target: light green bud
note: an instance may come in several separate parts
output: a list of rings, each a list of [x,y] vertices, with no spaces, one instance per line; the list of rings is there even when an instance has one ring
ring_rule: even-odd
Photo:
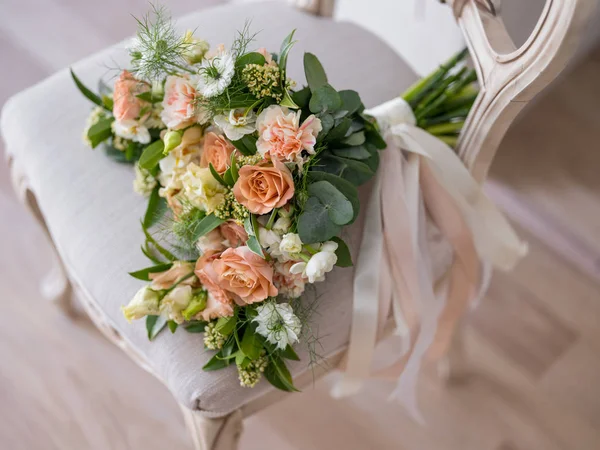
[[[174,130],[170,130],[166,132],[163,140],[164,142],[164,148],[163,152],[165,155],[178,146],[181,143],[183,132]]]
[[[183,317],[187,320],[191,320],[194,316],[206,308],[207,300],[207,291],[201,290],[194,294],[192,299],[188,305],[182,312]]]

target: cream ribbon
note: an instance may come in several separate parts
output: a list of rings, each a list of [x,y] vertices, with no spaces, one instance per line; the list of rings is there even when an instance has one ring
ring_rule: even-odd
[[[366,112],[377,119],[388,145],[382,153],[381,162],[367,210],[361,246],[355,269],[352,329],[342,380],[332,389],[332,396],[341,397],[356,393],[364,381],[373,376],[398,378],[398,384],[392,396],[402,400],[415,418],[420,419],[416,402],[416,383],[424,356],[439,357],[447,350],[455,327],[466,310],[484,294],[490,277],[490,266],[509,271],[527,251],[527,246],[521,242],[508,222],[487,197],[453,150],[443,142],[418,127],[410,106],[402,98],[396,98]],[[377,336],[390,312],[390,306],[396,323],[396,335],[402,338],[402,353],[391,366],[372,374],[372,361],[377,343]],[[441,280],[434,280],[431,259],[425,233],[427,215],[435,223],[455,251],[451,267]]]

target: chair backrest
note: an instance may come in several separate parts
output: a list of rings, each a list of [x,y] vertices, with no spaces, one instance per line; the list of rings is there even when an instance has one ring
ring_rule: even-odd
[[[483,8],[473,0],[467,0],[458,19],[477,70],[481,91],[467,119],[458,144],[458,153],[477,180],[482,181],[486,176],[498,146],[513,120],[529,101],[553,81],[566,66],[569,59],[573,54],[584,27],[596,4],[596,0],[547,0],[537,25],[527,41],[519,48],[515,47],[501,19]]]
[[[467,119],[458,143],[458,153],[478,181],[484,181],[496,151],[511,123],[530,100],[552,82],[565,67],[574,50],[588,18],[596,5],[597,0],[547,0],[544,9],[532,34],[520,48],[516,48],[500,17],[485,9],[481,5],[490,4],[491,0],[446,0],[451,6],[464,5],[457,19],[471,53],[481,86],[480,93]],[[334,0],[291,0],[300,8],[318,15],[331,16],[334,8]]]

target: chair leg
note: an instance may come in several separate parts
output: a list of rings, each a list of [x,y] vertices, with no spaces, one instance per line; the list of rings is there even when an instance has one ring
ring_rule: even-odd
[[[76,315],[76,310],[73,305],[72,300],[72,290],[70,282],[60,257],[57,251],[52,238],[47,227],[44,217],[39,208],[36,197],[31,190],[23,171],[19,170],[19,166],[13,158],[9,158],[9,167],[14,189],[19,199],[27,208],[40,225],[53,252],[53,266],[51,270],[44,278],[40,286],[41,295],[46,299],[54,303],[67,315],[73,317]]]
[[[188,430],[191,434],[195,450],[237,450],[239,441],[243,427],[242,415],[241,410],[237,410],[227,416],[220,418],[208,418],[180,404]]]
[[[469,371],[469,365],[465,342],[465,325],[464,320],[460,322],[454,335],[447,354],[438,362],[437,366],[439,378],[447,384],[455,384],[464,383],[467,379]]]

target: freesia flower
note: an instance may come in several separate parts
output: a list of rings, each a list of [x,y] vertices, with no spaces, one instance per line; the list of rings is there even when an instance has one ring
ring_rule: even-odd
[[[181,181],[185,195],[192,205],[204,210],[208,214],[212,213],[219,205],[225,199],[226,187],[220,184],[214,177],[208,168],[202,168],[194,163],[190,163],[186,168],[186,172],[181,177]]]
[[[282,233],[286,233],[289,229],[291,225],[291,219],[288,217],[278,217],[274,224],[273,225],[272,229],[277,232]]]
[[[246,165],[239,169],[239,177],[233,188],[233,192],[237,201],[247,208],[252,214],[265,214],[276,208],[284,206],[294,196],[294,183],[291,173],[287,167],[277,160],[273,160],[272,164]]]
[[[236,296],[236,301],[242,304],[249,304],[262,301],[269,297],[276,296],[278,291],[273,284],[273,270],[266,260],[254,253],[247,246],[243,246],[235,248],[228,248],[211,264],[218,277],[218,284],[225,291],[230,292]]]
[[[216,171],[221,174],[227,170],[230,164],[231,158],[231,154],[235,151],[235,147],[222,136],[210,131],[206,136],[204,142],[204,147],[201,158],[200,166],[207,168],[211,163]]]
[[[136,79],[130,72],[125,69],[115,83],[113,94],[113,115],[117,121],[133,120],[138,118],[143,107],[148,106],[148,102],[141,100],[137,95],[151,90],[148,84]]]
[[[241,139],[244,135],[253,133],[256,129],[255,126],[256,118],[255,114],[251,111],[246,114],[246,110],[242,108],[229,111],[229,113],[225,115],[216,115],[213,119],[216,125],[220,127],[228,138],[233,141]]]
[[[278,349],[284,350],[288,345],[292,345],[298,341],[302,326],[299,318],[295,315],[291,306],[287,303],[278,303],[271,301],[258,306],[256,310],[258,314],[252,321],[258,324],[256,332],[266,338],[271,344],[276,345]]]
[[[300,154],[304,150],[310,154],[314,154],[314,147],[318,133],[322,130],[321,120],[312,114],[300,125],[301,111],[292,111],[278,105],[272,105],[265,109],[257,118],[257,128],[259,135],[257,143],[257,150],[263,157],[268,154],[273,158],[291,162],[301,163],[302,159]]]
[[[121,308],[122,312],[129,323],[130,321],[142,318],[148,315],[155,315],[159,314],[159,294],[151,289],[149,285],[146,285],[139,290],[127,306]]]
[[[282,239],[279,245],[279,249],[282,254],[288,259],[293,259],[292,256],[294,254],[301,253],[303,246],[303,244],[298,234],[294,233],[288,233],[283,235]]]
[[[185,78],[177,76],[167,76],[165,84],[165,91],[162,103],[163,109],[161,113],[161,119],[169,129],[182,129],[191,125],[197,121],[195,106],[195,102],[197,93],[195,88],[189,80]]]
[[[147,127],[138,121],[133,119],[128,119],[126,120],[116,120],[112,122],[111,127],[114,134],[122,138],[143,144],[149,144],[151,139],[149,131]]]
[[[291,266],[290,272],[294,274],[301,274],[307,278],[311,284],[319,281],[324,281],[326,273],[331,271],[337,262],[337,256],[334,252],[337,250],[338,244],[332,241],[328,241],[323,244],[318,252],[312,256],[308,262],[299,262]]]
[[[216,55],[210,59],[204,61],[199,72],[199,76],[198,89],[204,97],[209,98],[222,94],[229,85],[235,72],[235,62],[232,56],[225,51],[223,47],[220,47]]]

